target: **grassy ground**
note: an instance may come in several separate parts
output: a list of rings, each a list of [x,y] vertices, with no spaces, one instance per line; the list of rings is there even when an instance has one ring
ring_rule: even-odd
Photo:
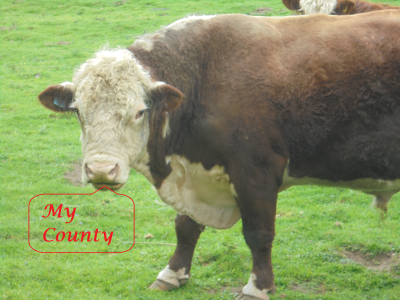
[[[207,228],[201,238],[193,261],[192,280],[182,289],[163,294],[146,289],[165,266],[174,249],[171,245],[159,245],[154,243],[175,244],[173,221],[176,213],[170,208],[156,204],[157,196],[143,177],[133,172],[123,193],[130,196],[136,204],[136,245],[131,251],[121,254],[42,254],[35,252],[29,247],[27,237],[28,200],[39,193],[92,193],[91,187],[74,187],[62,177],[80,157],[79,128],[76,120],[51,113],[39,105],[36,96],[49,85],[71,80],[74,69],[107,43],[111,46],[129,46],[138,35],[156,30],[188,14],[250,13],[260,7],[273,8],[267,15],[290,15],[280,1],[131,1],[97,1],[3,0],[0,5],[0,183],[0,296],[6,299],[234,299],[234,293],[247,282],[251,267],[251,257],[242,237],[240,221],[231,230],[221,231]],[[381,259],[400,252],[400,203],[398,195],[391,201],[388,215],[384,221],[370,207],[371,198],[355,191],[310,187],[296,187],[281,193],[278,206],[277,233],[273,254],[277,293],[272,299],[400,299],[400,267],[395,265],[383,272],[375,271],[346,258],[345,250],[359,256],[367,255],[375,268],[384,263]],[[103,193],[90,204],[92,208],[82,211],[80,217],[92,222],[103,221],[110,225],[119,222],[130,213],[110,200],[111,193]],[[152,239],[143,238],[149,233],[153,235]]]

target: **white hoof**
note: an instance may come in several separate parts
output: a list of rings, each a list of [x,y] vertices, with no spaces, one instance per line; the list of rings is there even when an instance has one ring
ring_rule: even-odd
[[[267,298],[263,297],[264,298],[255,297],[257,296],[246,295],[242,293],[234,300],[264,300],[269,299],[268,295]]]

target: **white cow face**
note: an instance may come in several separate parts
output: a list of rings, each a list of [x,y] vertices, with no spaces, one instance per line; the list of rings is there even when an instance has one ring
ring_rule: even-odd
[[[183,94],[176,89],[164,83],[152,81],[150,76],[128,50],[117,49],[113,51],[99,51],[94,58],[87,61],[77,70],[72,83],[68,82],[58,85],[50,86],[39,95],[39,99],[44,106],[51,110],[60,112],[75,111],[81,127],[81,139],[83,158],[82,181],[91,183],[96,189],[106,185],[113,189],[121,188],[128,179],[130,168],[136,164],[145,155],[150,134],[150,122],[153,117],[162,118],[170,111],[180,105]],[[163,131],[167,132],[164,127]]]
[[[301,11],[303,11],[305,15],[316,14],[330,14],[334,13],[337,4],[337,0],[302,0],[298,1],[300,2]]]

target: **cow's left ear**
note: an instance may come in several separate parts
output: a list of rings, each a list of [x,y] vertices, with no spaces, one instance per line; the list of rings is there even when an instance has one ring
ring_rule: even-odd
[[[65,82],[65,83],[57,85],[50,86],[40,93],[38,97],[42,105],[51,110],[57,112],[65,112],[74,110],[70,106],[73,100],[74,94],[72,88],[73,84],[69,82]]]
[[[159,107],[162,112],[169,112],[179,107],[181,103],[184,96],[182,92],[170,85],[166,84],[160,84],[160,85],[151,90],[151,96],[153,103]]]
[[[350,0],[343,0],[337,2],[337,5],[335,10],[336,14],[340,15],[344,15],[353,14],[355,11],[356,4],[354,1]]]
[[[168,176],[172,170],[170,165],[166,163],[167,144],[166,139],[170,129],[169,118],[170,118],[168,113],[177,108],[181,105],[184,95],[179,90],[172,86],[161,82],[160,82],[150,90],[150,96],[152,101],[151,108],[149,126],[150,124],[150,134],[147,145],[147,149],[150,156],[149,166],[152,176],[155,181],[155,186],[159,188],[164,178]]]
[[[300,0],[282,0],[283,4],[290,10],[295,11],[299,11],[301,7],[300,6]]]

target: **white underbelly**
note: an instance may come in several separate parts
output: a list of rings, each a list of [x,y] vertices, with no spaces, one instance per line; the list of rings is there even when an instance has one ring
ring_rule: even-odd
[[[340,181],[334,182],[326,180],[322,180],[308,177],[298,178],[288,176],[288,171],[286,168],[283,179],[283,183],[279,191],[280,192],[292,186],[299,185],[312,185],[332,187],[346,188],[355,190],[359,190],[364,192],[368,194],[378,195],[383,194],[392,194],[397,193],[400,189],[400,180],[386,180],[367,178],[350,181]]]
[[[207,172],[200,163],[190,163],[186,158],[175,155],[167,158],[170,163],[172,170],[171,174],[164,180],[161,186],[157,191],[161,199],[182,214],[188,215],[198,223],[215,228],[223,229],[232,227],[240,218],[240,212],[230,188],[229,177],[224,171],[224,167],[216,166]]]

